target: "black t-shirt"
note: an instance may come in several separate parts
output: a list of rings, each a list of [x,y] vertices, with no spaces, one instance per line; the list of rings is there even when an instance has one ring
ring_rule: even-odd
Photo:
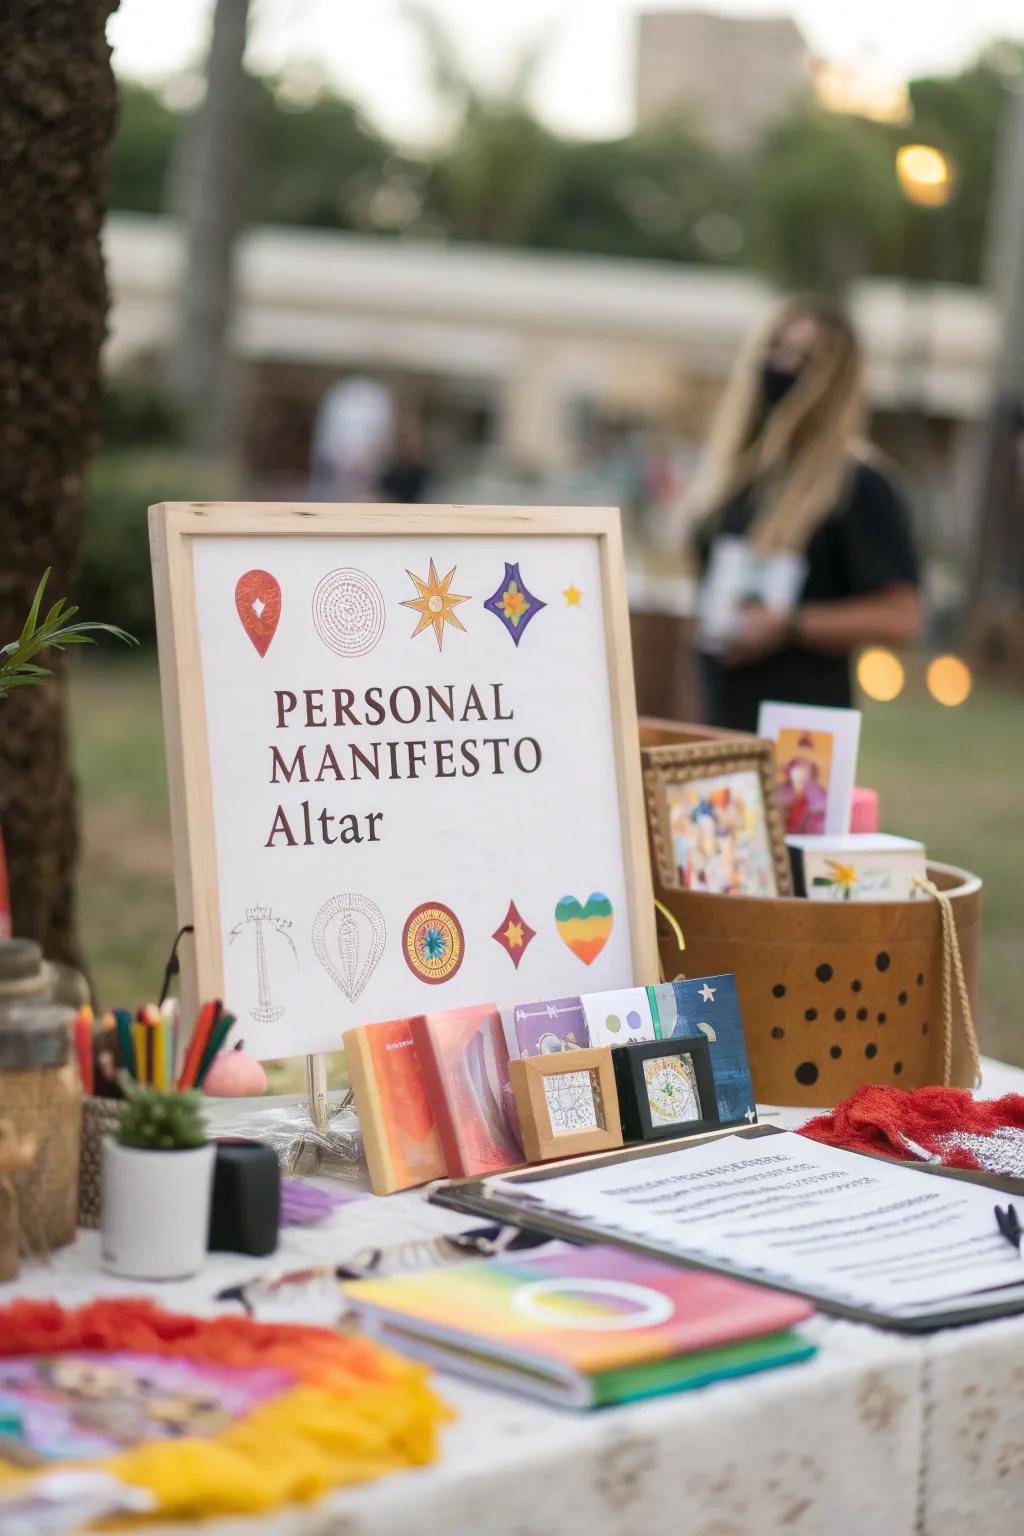
[[[919,583],[919,569],[906,501],[889,477],[875,465],[859,460],[835,510],[813,533],[805,553],[808,567],[800,603],[820,603],[873,594],[897,585]],[[791,647],[746,665],[728,666],[713,655],[699,656],[706,722],[731,729],[755,731],[760,701],[770,699],[820,706],[848,707],[853,703],[850,658]],[[753,487],[740,492],[724,509],[715,532],[740,537],[747,533],[758,507]],[[712,543],[706,541],[700,551],[702,575],[706,568]]]

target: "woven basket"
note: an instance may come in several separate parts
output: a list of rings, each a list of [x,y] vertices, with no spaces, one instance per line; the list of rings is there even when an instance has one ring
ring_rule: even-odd
[[[15,1278],[19,1272],[20,1242],[17,1195],[10,1177],[0,1178],[0,1283],[5,1283]]]
[[[38,1150],[34,1162],[26,1172],[14,1175],[12,1181],[18,1197],[22,1246],[26,1252],[38,1256],[72,1241],[75,1235],[78,1198],[80,1084],[76,1065],[68,1060],[63,1066],[0,1072],[0,1120],[11,1121],[19,1135],[34,1139]]]
[[[124,1105],[122,1100],[97,1097],[85,1097],[82,1102],[80,1153],[78,1185],[78,1226],[95,1230],[100,1226],[102,1143],[103,1137],[117,1131]]]
[[[949,948],[939,902],[925,898],[899,903],[840,903],[714,895],[658,888],[656,894],[685,935],[684,953],[669,923],[658,916],[659,953],[666,976],[735,973],[756,1096],[763,1103],[830,1107],[867,1081],[910,1089],[947,1082],[960,1087],[973,1087],[977,1060],[973,1028],[954,992],[945,991],[944,967]],[[976,1013],[982,882],[963,870],[932,863],[928,876],[947,897],[956,931],[969,1009]]]

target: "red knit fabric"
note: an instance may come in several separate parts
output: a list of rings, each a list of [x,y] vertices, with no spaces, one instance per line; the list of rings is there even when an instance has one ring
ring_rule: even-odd
[[[809,1121],[798,1133],[822,1143],[855,1151],[872,1152],[911,1161],[916,1159],[902,1138],[907,1137],[941,1159],[946,1166],[975,1169],[983,1166],[971,1151],[961,1148],[947,1149],[942,1143],[953,1131],[985,1136],[1005,1127],[1024,1129],[1024,1096],[1010,1094],[996,1100],[976,1100],[968,1090],[932,1087],[906,1092],[880,1085],[864,1085],[830,1111]]]

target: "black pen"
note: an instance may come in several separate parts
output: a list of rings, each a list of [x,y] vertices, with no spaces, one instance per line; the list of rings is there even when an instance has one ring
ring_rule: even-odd
[[[1022,1239],[1024,1232],[1016,1212],[1015,1207],[1009,1203],[1005,1210],[997,1205],[994,1209],[997,1226],[1000,1233],[1020,1254]]]

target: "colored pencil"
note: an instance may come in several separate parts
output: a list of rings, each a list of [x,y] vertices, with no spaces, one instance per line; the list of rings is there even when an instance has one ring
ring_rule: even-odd
[[[216,1056],[224,1047],[228,1034],[236,1022],[235,1016],[224,1012],[211,1030],[208,1042],[203,1052],[195,1080],[195,1086],[200,1088]]]
[[[113,1016],[119,1048],[120,1065],[134,1078],[138,1076],[132,1028],[131,1014],[126,1009],[114,1009]]]
[[[165,1079],[167,1088],[172,1088],[176,1080],[179,1007],[176,999],[166,999],[160,1007],[160,1012],[165,1025]]]
[[[88,1096],[93,1096],[95,1085],[93,1050],[93,1011],[86,1005],[78,1011],[74,1023],[75,1046],[78,1059],[83,1091]]]
[[[178,1088],[182,1090],[192,1087],[211,1031],[222,1011],[222,1003],[217,1000],[203,1004],[198,1015],[186,1053],[183,1067],[178,1082]]]
[[[146,1026],[136,1019],[130,1024],[135,1062],[135,1076],[138,1082],[143,1085],[148,1085],[149,1079],[147,1072],[147,1033]]]
[[[158,1015],[154,1023],[147,1025],[148,1036],[152,1042],[152,1060],[153,1064],[152,1079],[154,1087],[161,1092],[168,1088],[166,1046],[167,1026],[162,1016]]]

